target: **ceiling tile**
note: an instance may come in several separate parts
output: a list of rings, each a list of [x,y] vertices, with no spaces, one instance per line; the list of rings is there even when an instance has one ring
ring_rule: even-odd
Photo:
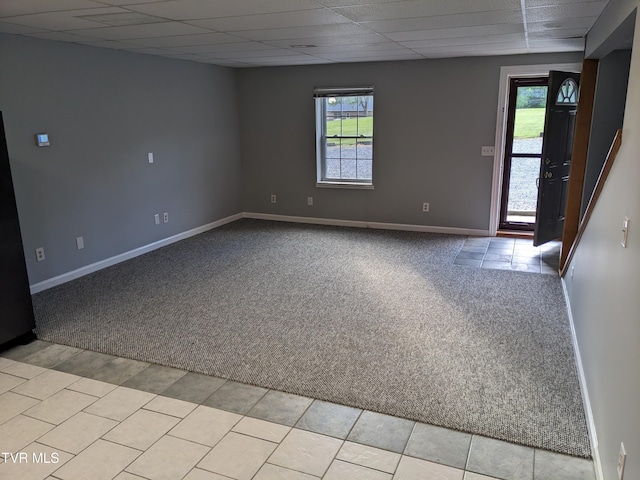
[[[125,6],[139,4],[159,2],[166,1],[164,0],[96,0],[107,4],[118,6]]]
[[[362,53],[373,52],[381,54],[385,51],[406,51],[405,47],[399,44],[391,42],[386,43],[357,45],[347,45],[331,46],[315,47],[311,50],[312,54],[321,56],[328,53],[339,52],[348,52],[355,56]],[[294,48],[297,52],[299,50]]]
[[[592,0],[526,0],[526,8],[538,7],[570,4],[584,3],[588,3]]]
[[[333,7],[350,6],[371,4],[394,3],[401,3],[407,0],[315,0],[319,3],[325,6],[329,7]]]
[[[89,41],[96,40],[89,37],[75,35],[65,32],[58,32],[54,31],[52,32],[47,32],[30,34],[30,36],[37,38],[56,41],[60,41],[76,43],[83,43]]]
[[[40,32],[43,32],[43,30],[38,28],[29,27],[21,25],[12,24],[4,22],[0,22],[0,33],[15,34],[28,34]]]
[[[587,17],[591,16],[595,19],[602,11],[606,5],[607,1],[599,1],[595,2],[583,2],[579,4],[572,4],[548,6],[544,7],[526,8],[527,22],[536,22],[549,21],[567,18],[582,17]]]
[[[377,43],[387,43],[390,41],[383,36],[373,33],[360,35],[341,35],[311,38],[305,37],[301,38],[264,41],[270,45],[282,47],[289,47],[292,45],[307,45],[311,44],[319,46],[344,45],[372,44]]]
[[[444,46],[466,45],[489,44],[524,41],[525,37],[524,34],[508,34],[506,35],[492,35],[473,37],[452,38],[423,40],[406,42],[401,42],[401,45],[416,50],[424,48],[432,48]],[[491,48],[490,44],[487,48]]]
[[[230,32],[234,31],[298,27],[344,23],[350,23],[350,20],[326,8],[312,10],[276,13],[259,15],[249,15],[236,17],[213,18],[209,19],[188,21],[190,24],[216,30]]]
[[[106,7],[87,10],[73,10],[33,14],[5,18],[4,21],[26,26],[56,31],[102,27],[103,24],[81,18],[78,18],[85,15],[123,13],[127,11],[116,7]]]
[[[499,11],[521,9],[520,0],[475,0],[471,2],[465,2],[446,0],[409,0],[400,2],[363,5],[359,6],[339,7],[333,10],[357,22],[388,20],[393,20],[405,18],[426,17],[434,17],[459,14],[470,14],[482,12],[495,12]]]
[[[539,31],[529,32],[529,39],[539,39],[562,38],[584,38],[586,31],[585,29],[548,29],[543,31]]]
[[[385,36],[392,40],[404,42],[408,41],[425,40],[444,38],[460,38],[487,35],[511,34],[518,33],[524,33],[524,26],[520,23],[512,23],[510,24],[486,25],[479,26],[448,28],[443,28],[402,32],[393,32],[385,33]]]
[[[368,59],[375,58],[392,58],[412,56],[418,55],[416,53],[408,49],[404,49],[400,50],[394,50],[381,52],[377,51],[359,52],[355,53],[352,51],[344,51],[338,50],[322,55],[318,54],[316,55],[334,59],[349,58],[360,57]]]
[[[584,47],[584,39],[580,38],[574,39],[537,39],[533,38],[535,39],[530,39],[529,44],[531,48],[551,47],[555,48],[558,47],[568,48],[572,48],[576,50],[582,50]]]
[[[552,29],[583,29],[585,33],[594,24],[594,17],[572,17],[574,18],[557,19],[541,22],[527,22],[528,32],[533,32],[546,31]]]
[[[172,0],[159,3],[154,3],[129,6],[132,10],[176,20],[189,20],[247,15],[257,15],[280,12],[314,9],[318,8],[319,4],[310,0],[214,0]]]
[[[207,33],[212,33],[208,30],[178,22],[166,22],[164,23],[150,24],[130,26],[108,27],[84,30],[77,30],[72,33],[108,40],[123,40],[141,38],[149,38],[167,36],[185,35]]]
[[[448,46],[429,48],[418,48],[412,49],[416,52],[427,56],[432,53],[443,53],[458,54],[478,52],[483,52],[488,55],[495,54],[493,52],[502,50],[526,48],[526,44],[524,40],[517,42],[496,43],[491,45],[491,49],[488,49],[486,45],[482,44],[474,45],[462,45]]]
[[[246,58],[289,56],[293,57],[294,56],[305,55],[307,54],[291,50],[281,49],[270,49],[268,50],[257,50],[238,52],[217,52],[214,54],[209,54],[209,56],[222,59],[237,59],[238,61],[242,61]]]
[[[420,17],[409,19],[390,20],[370,22],[364,22],[361,24],[377,32],[384,33],[421,30],[438,29],[444,29],[475,26],[485,26],[507,24],[522,23],[522,12],[519,8],[518,10],[507,10],[498,12],[467,14],[448,15],[437,17]]]
[[[263,65],[283,65],[306,64],[324,63],[327,60],[307,55],[300,55],[296,56],[267,57],[244,58],[242,62]]]
[[[236,35],[251,40],[263,41],[274,40],[292,39],[304,37],[305,38],[326,37],[344,35],[365,34],[370,33],[369,29],[353,23],[344,24],[326,25],[320,25],[305,27],[300,27],[272,29],[235,32]]]
[[[0,17],[4,17],[24,15],[46,12],[51,12],[69,10],[87,9],[105,7],[105,5],[96,1],[86,0],[29,0],[9,1],[3,0],[0,10]]]
[[[234,43],[243,41],[243,39],[223,33],[211,33],[191,35],[182,35],[148,38],[132,39],[131,42],[141,46],[158,48],[186,46],[203,45],[208,45],[228,43]]]
[[[180,46],[174,47],[169,47],[170,50],[180,53],[203,54],[218,52],[240,52],[249,51],[270,50],[275,48],[272,46],[257,42],[243,42],[241,43],[213,44],[205,45]]]
[[[418,60],[426,58],[421,55],[414,53],[410,52],[404,55],[393,55],[389,56],[383,55],[379,57],[372,58],[357,56],[350,57],[348,56],[326,57],[329,59],[333,60],[337,62],[346,62],[353,63],[360,62],[383,61],[395,61]]]
[[[116,49],[123,50],[127,50],[135,48],[139,48],[139,45],[134,44],[125,42],[114,41],[108,40],[100,41],[96,41],[94,38],[93,41],[86,41],[78,42],[90,46],[104,48]]]

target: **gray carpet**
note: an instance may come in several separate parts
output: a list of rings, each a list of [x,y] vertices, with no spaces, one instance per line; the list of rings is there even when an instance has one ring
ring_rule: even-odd
[[[586,458],[590,451],[567,315],[559,279],[553,276],[451,265],[465,237],[418,233],[381,231],[242,220],[34,295],[38,336],[44,340],[208,374],[375,411]]]

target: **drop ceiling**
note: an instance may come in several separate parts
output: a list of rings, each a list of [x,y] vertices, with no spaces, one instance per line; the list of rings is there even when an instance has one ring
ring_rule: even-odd
[[[555,0],[151,0],[0,0],[0,32],[168,57],[233,67],[253,67],[370,61],[407,60],[429,58],[555,52],[583,51],[584,36],[606,5],[608,1]]]

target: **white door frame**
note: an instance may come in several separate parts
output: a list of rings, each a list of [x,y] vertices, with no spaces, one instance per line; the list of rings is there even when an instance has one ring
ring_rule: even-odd
[[[499,224],[500,204],[502,188],[503,168],[504,149],[508,108],[509,82],[512,77],[531,77],[547,75],[552,70],[575,72],[581,72],[582,65],[578,63],[565,63],[563,64],[523,65],[513,66],[501,66],[496,126],[495,149],[494,155],[489,232],[490,236],[496,236]]]

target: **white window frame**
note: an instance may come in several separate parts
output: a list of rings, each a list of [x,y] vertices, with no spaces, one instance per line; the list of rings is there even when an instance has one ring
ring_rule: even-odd
[[[314,88],[314,95],[316,118],[316,186],[326,188],[342,188],[365,189],[373,189],[373,152],[372,155],[372,174],[371,179],[350,179],[344,178],[334,179],[325,177],[326,165],[326,104],[325,99],[329,97],[347,97],[367,95],[373,97],[374,93],[372,85],[364,87],[328,88]],[[337,138],[368,138],[371,140],[372,152],[374,135],[372,125],[372,132],[370,137],[363,137],[362,135],[355,137],[349,137],[341,136]]]

